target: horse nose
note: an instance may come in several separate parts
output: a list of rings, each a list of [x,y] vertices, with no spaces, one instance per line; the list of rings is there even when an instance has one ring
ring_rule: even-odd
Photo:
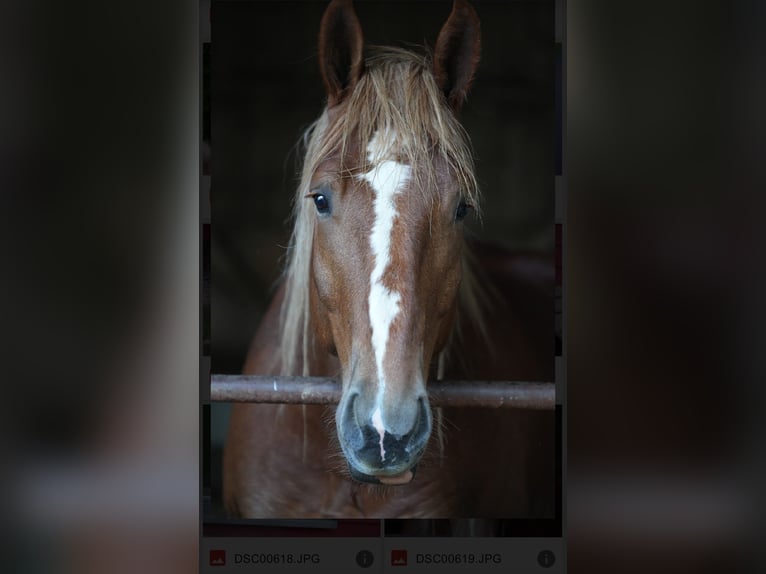
[[[364,408],[361,399],[348,401],[341,428],[341,442],[345,444],[348,461],[354,475],[392,476],[400,474],[410,469],[417,463],[425,448],[431,432],[431,417],[427,402],[423,396],[414,400],[400,403],[398,408],[383,410],[378,406]]]

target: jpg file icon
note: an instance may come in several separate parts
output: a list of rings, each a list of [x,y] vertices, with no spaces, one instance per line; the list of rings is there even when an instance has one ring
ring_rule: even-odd
[[[225,550],[210,550],[210,558],[209,560],[210,566],[226,566],[226,554]]]
[[[407,549],[395,549],[391,551],[391,566],[407,566]]]

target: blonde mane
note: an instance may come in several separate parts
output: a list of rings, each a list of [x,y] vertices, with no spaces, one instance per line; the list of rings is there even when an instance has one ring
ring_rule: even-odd
[[[411,165],[433,165],[434,158],[440,157],[456,177],[462,196],[479,212],[479,193],[468,136],[449,108],[445,98],[434,79],[429,55],[422,56],[399,48],[372,48],[365,62],[365,71],[344,102],[342,112],[331,126],[327,109],[304,133],[305,156],[293,205],[294,228],[288,249],[285,273],[286,291],[281,310],[280,347],[281,374],[309,376],[311,337],[309,298],[310,268],[315,220],[313,204],[304,198],[310,191],[310,182],[320,163],[339,150],[341,159],[346,156],[345,151],[354,143],[362,150],[378,129],[391,130],[397,134],[404,161]],[[458,321],[463,316],[470,317],[486,335],[482,309],[488,301],[476,279],[468,250],[464,248],[463,277],[460,288]],[[417,170],[418,189],[437,190],[435,170]],[[362,170],[365,166],[345,166],[341,167],[341,177],[347,177]]]

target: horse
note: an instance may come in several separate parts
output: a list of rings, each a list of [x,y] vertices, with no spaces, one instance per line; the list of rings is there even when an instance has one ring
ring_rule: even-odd
[[[350,0],[331,0],[322,17],[319,34],[319,65],[328,100],[322,114],[304,133],[305,157],[294,200],[294,224],[284,275],[254,337],[242,372],[249,374],[337,377],[343,393],[336,409],[318,405],[234,404],[224,452],[224,501],[229,515],[244,518],[553,518],[555,487],[555,415],[549,411],[467,408],[430,408],[427,392],[428,380],[553,380],[553,265],[548,257],[506,249],[467,238],[464,219],[482,211],[469,138],[458,119],[478,66],[481,38],[478,14],[465,0],[456,0],[432,50],[422,54],[400,48],[364,46],[362,29]]]

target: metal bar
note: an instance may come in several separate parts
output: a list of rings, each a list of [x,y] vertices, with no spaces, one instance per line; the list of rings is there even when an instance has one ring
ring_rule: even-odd
[[[338,379],[319,377],[229,375],[211,375],[211,400],[217,402],[273,403],[326,405],[337,404],[342,396]],[[435,381],[428,383],[429,404],[435,407],[478,407],[553,410],[555,405],[555,384],[547,382],[469,381]]]

